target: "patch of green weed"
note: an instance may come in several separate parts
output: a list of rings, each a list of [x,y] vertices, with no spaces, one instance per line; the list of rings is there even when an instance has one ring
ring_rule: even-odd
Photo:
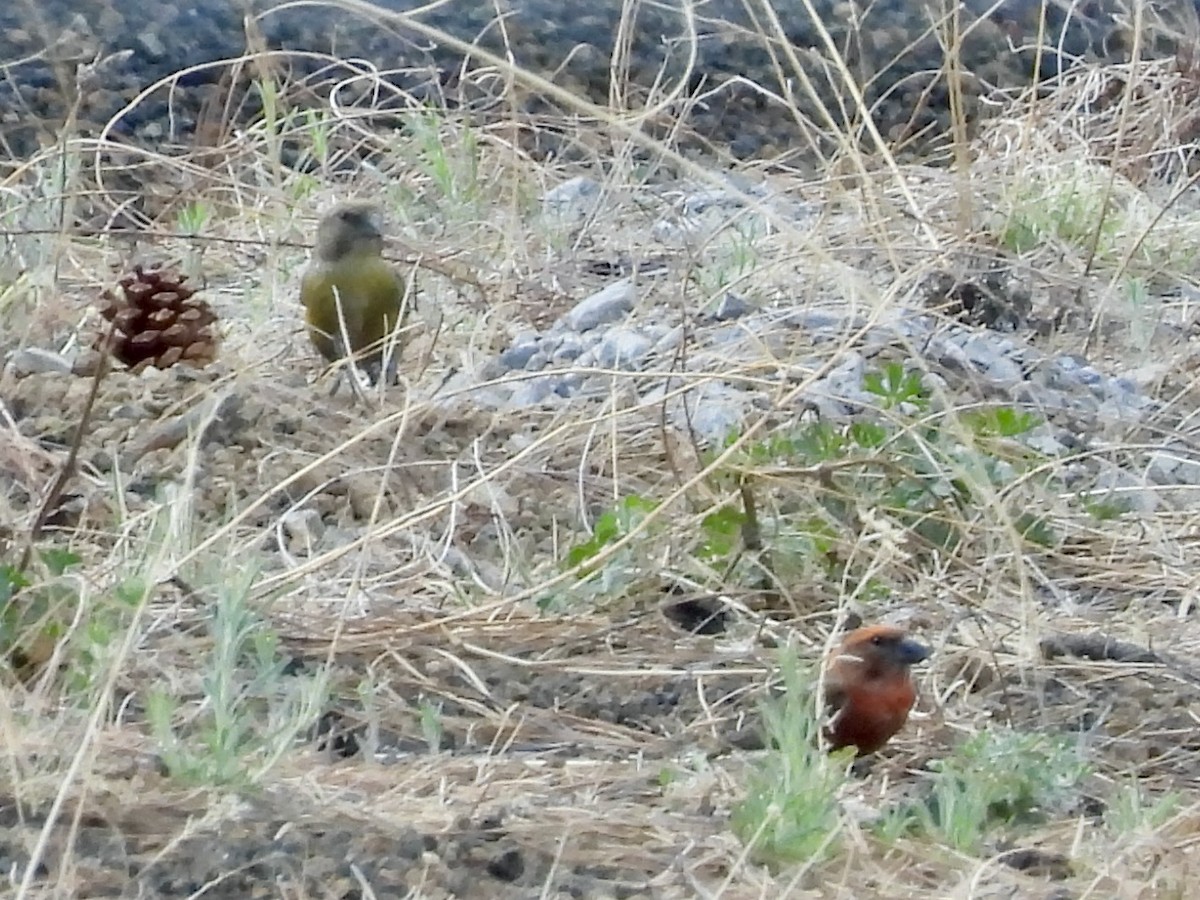
[[[977,853],[990,836],[1044,821],[1073,797],[1087,769],[1072,740],[1043,734],[1029,734],[1006,728],[978,733],[947,758],[930,763],[935,771],[925,799],[897,808],[879,824],[882,835],[893,838],[905,832],[927,835],[960,852]]]
[[[995,233],[1000,243],[1018,256],[1048,243],[1065,243],[1075,248],[1082,258],[1093,258],[1094,263],[1110,268],[1127,263],[1136,278],[1191,270],[1196,260],[1200,221],[1171,212],[1166,215],[1140,190],[1119,177],[1114,180],[1111,169],[1098,165],[1080,165],[1069,162],[1037,171],[1015,180],[1008,197],[1010,211]]]
[[[821,752],[818,742],[820,723],[815,702],[816,680],[813,669],[802,666],[793,652],[785,650],[780,655],[780,670],[783,681],[783,694],[763,704],[763,725],[768,751],[751,772],[744,797],[731,814],[731,829],[748,848],[753,859],[770,865],[809,864],[830,856],[836,848],[840,827],[838,795],[846,776],[846,765],[853,752],[850,748],[833,754]]]
[[[1162,826],[1178,813],[1183,807],[1183,797],[1177,792],[1170,792],[1152,797],[1135,779],[1122,784],[1109,799],[1104,815],[1105,825],[1117,835],[1125,835],[1143,831],[1152,831]]]
[[[280,652],[278,635],[249,603],[253,574],[220,584],[209,624],[210,647],[204,664],[199,703],[191,703],[161,687],[149,693],[146,713],[163,761],[171,775],[189,783],[246,786],[256,783],[316,720],[327,693],[327,680],[324,675],[288,674],[288,658]]]
[[[637,541],[605,559],[602,565],[586,565],[609,547],[634,532],[646,517],[658,507],[658,502],[634,495],[620,499],[615,506],[598,517],[590,537],[572,546],[567,552],[564,562],[567,568],[584,565],[582,580],[570,590],[572,603],[586,597],[612,597],[636,577],[638,569],[637,561],[641,548]],[[539,600],[539,608],[546,609],[558,607],[567,603],[567,598],[559,595],[549,595]]]
[[[81,558],[73,552],[57,548],[38,551],[36,564],[23,569],[11,564],[0,565],[0,651],[20,664],[25,660],[42,661],[43,651],[34,648],[50,646],[62,638],[71,622],[75,621],[79,599],[79,588],[70,578],[71,571],[81,563]]]
[[[1022,438],[1043,423],[1038,416],[1004,405],[939,415],[933,410],[933,395],[916,370],[891,362],[865,376],[868,392],[879,398],[879,406],[848,423],[812,422],[789,428],[777,428],[747,442],[736,431],[703,457],[708,484],[688,551],[705,573],[720,571],[732,581],[742,577],[760,586],[764,563],[778,584],[824,580],[833,585],[853,585],[857,596],[866,597],[887,592],[869,556],[857,552],[866,526],[897,543],[906,534],[917,539],[905,542],[904,554],[958,550],[978,515],[991,513],[997,494],[1005,497],[1008,521],[1021,538],[1033,545],[1053,546],[1059,538],[1048,517],[1027,501],[1041,487],[1057,492],[1043,455],[1022,442]],[[630,535],[659,504],[656,498],[629,495],[600,517],[590,537],[570,547],[564,562],[570,567],[585,565],[612,544]],[[652,529],[595,568],[585,568],[585,585],[571,588],[609,596],[649,570],[642,558],[657,529]],[[711,506],[713,495],[723,500]]]

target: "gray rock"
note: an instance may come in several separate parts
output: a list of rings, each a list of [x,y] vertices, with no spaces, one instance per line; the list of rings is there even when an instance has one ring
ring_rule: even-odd
[[[524,343],[515,344],[504,351],[499,355],[499,361],[505,370],[518,370],[525,369],[531,359],[538,353],[540,348],[538,342],[532,341]]]
[[[710,330],[706,336],[709,344],[714,347],[722,347],[730,344],[744,342],[747,336],[746,329],[739,325],[726,325]]]
[[[664,324],[651,322],[649,323],[639,323],[639,328],[644,335],[653,341],[656,342],[668,332],[669,328]]]
[[[52,351],[34,347],[27,347],[15,351],[9,356],[7,366],[15,377],[20,378],[35,374],[72,374],[73,363],[65,357]]]
[[[530,356],[524,367],[525,371],[535,372],[544,369],[549,364],[550,358],[544,351],[539,351]]]
[[[473,387],[476,382],[492,381],[499,378],[512,369],[501,362],[501,357],[489,357],[482,362],[472,378],[471,373],[465,372],[457,373],[443,388],[449,390],[454,384],[454,390],[459,391]]]
[[[939,373],[927,371],[921,374],[921,382],[922,388],[932,394],[945,396],[950,390],[948,383],[944,377]]]
[[[295,552],[304,551],[310,551],[316,548],[324,534],[324,525],[317,510],[310,508],[288,510],[281,518],[281,525],[289,541],[290,548]]]
[[[1195,459],[1191,450],[1184,446],[1172,446],[1156,452],[1151,455],[1148,468],[1148,472],[1153,481],[1160,484],[1180,484],[1195,485],[1200,484],[1200,460]]]
[[[571,329],[578,332],[585,332],[620,318],[633,308],[636,294],[632,281],[627,278],[611,284],[581,301],[565,315],[564,320]]]
[[[699,216],[715,208],[724,212],[732,213],[742,208],[743,202],[739,197],[723,190],[714,189],[693,194],[685,198],[680,208],[683,216],[688,217]]]
[[[866,361],[862,355],[854,351],[850,351],[845,355],[845,359],[836,366],[822,379],[825,383],[830,394],[835,397],[859,400],[865,399],[866,395],[863,386],[866,367]]]
[[[995,338],[988,335],[980,335],[981,338],[985,337],[991,341],[994,353],[1004,356],[1012,357],[1018,359],[1024,356],[1023,348],[1018,348],[1017,344],[1010,338]]]
[[[1153,513],[1160,507],[1159,491],[1148,485],[1145,480],[1120,468],[1109,461],[1098,458],[1099,471],[1094,474],[1089,470],[1085,478],[1092,480],[1091,490],[1082,491],[1082,496],[1094,503],[1111,503],[1138,513],[1147,514]],[[1068,482],[1068,486],[1077,489],[1075,485]]]
[[[892,324],[897,333],[910,340],[926,340],[941,324],[928,315],[909,310],[901,310],[899,316],[895,317]]]
[[[998,353],[995,347],[995,342],[985,335],[972,335],[962,346],[963,352],[974,368],[994,382],[1001,384],[1012,385],[1024,380],[1020,366],[1011,359]]]
[[[703,392],[691,408],[690,425],[703,437],[714,441],[722,439],[732,431],[742,426],[746,415],[747,397],[744,393],[713,385],[711,389]]]
[[[122,403],[115,406],[108,415],[112,420],[148,421],[154,418],[146,407],[140,403]]]
[[[514,408],[522,408],[545,402],[552,397],[555,397],[556,379],[549,376],[543,375],[519,382],[509,400],[509,405]]]
[[[578,360],[583,352],[583,342],[576,336],[568,334],[562,341],[551,357],[552,362],[557,365],[569,364]]]
[[[640,367],[641,362],[653,345],[653,341],[641,332],[628,328],[614,328],[607,333],[597,349],[596,357],[602,367],[613,368],[634,369]]]
[[[585,176],[577,176],[566,181],[549,190],[542,198],[543,212],[548,216],[564,220],[582,220],[594,212],[601,194],[601,184]]]
[[[728,321],[740,318],[753,311],[754,307],[746,300],[739,295],[727,290],[717,304],[712,317],[718,321]]]
[[[791,327],[802,329],[810,333],[825,334],[833,338],[847,328],[847,316],[825,309],[798,308],[787,311],[780,320],[781,324]]]
[[[1101,387],[1105,377],[1096,369],[1090,365],[1086,365],[1078,368],[1074,374],[1079,383],[1088,387],[1095,389]]]
[[[1065,390],[1076,390],[1081,386],[1088,387],[1099,394],[1103,392],[1107,378],[1085,359],[1074,355],[1065,355],[1056,358],[1052,361],[1051,366],[1057,376],[1054,380],[1058,386]]]
[[[1077,366],[1069,362],[1064,367],[1062,359],[1053,360],[1048,364],[1039,366],[1031,372],[1030,381],[1035,384],[1053,390],[1073,387],[1076,383],[1074,373]]]
[[[684,325],[676,325],[658,338],[653,347],[653,353],[658,354],[663,354],[674,350],[682,342],[685,332]]]
[[[160,59],[166,55],[166,47],[158,33],[151,28],[147,28],[139,33],[136,39],[142,50],[145,54],[154,59]]]
[[[878,406],[878,398],[864,389],[863,384],[866,368],[866,360],[861,354],[852,351],[846,354],[846,358],[824,377],[815,381],[804,394],[803,399],[816,407],[821,417],[836,421],[844,421],[864,407]]]
[[[481,375],[464,370],[454,374],[442,388],[442,397],[448,397],[465,395],[469,397],[471,403],[483,408],[496,409],[507,406],[514,386],[510,383],[498,383],[493,380],[494,376],[483,379],[487,384],[480,384]],[[441,401],[438,405],[443,405],[454,410],[453,401]]]
[[[686,223],[673,221],[666,219],[660,219],[654,223],[651,229],[651,235],[655,241],[665,246],[673,248],[686,247],[693,239],[694,228]]]
[[[556,394],[562,397],[568,397],[577,392],[583,384],[584,378],[582,374],[575,372],[570,372],[557,378],[554,390]]]
[[[535,330],[529,329],[520,331],[511,339],[510,346],[517,346],[525,344],[538,344],[544,341],[543,336]]]
[[[1027,435],[1023,439],[1025,445],[1047,457],[1058,457],[1067,453],[1067,448],[1044,427]]]
[[[852,418],[862,404],[851,404],[838,399],[830,394],[827,383],[823,378],[814,383],[804,395],[804,400],[815,408],[821,421],[844,422]]]
[[[644,404],[656,406],[666,399],[667,413],[671,421],[680,427],[695,431],[702,438],[715,441],[723,439],[730,431],[742,425],[753,396],[750,392],[734,389],[722,382],[708,381],[683,394],[667,397],[668,390],[674,390],[679,385],[669,385],[661,382],[646,392],[642,399]]]

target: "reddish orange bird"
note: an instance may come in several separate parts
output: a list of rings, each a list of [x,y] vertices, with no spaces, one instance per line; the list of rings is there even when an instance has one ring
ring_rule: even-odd
[[[831,716],[825,728],[825,735],[832,750],[853,745],[861,756],[878,750],[903,727],[916,698],[916,691],[909,667],[928,658],[929,649],[909,637],[902,629],[882,624],[859,628],[850,632],[827,664],[824,683],[826,707]]]

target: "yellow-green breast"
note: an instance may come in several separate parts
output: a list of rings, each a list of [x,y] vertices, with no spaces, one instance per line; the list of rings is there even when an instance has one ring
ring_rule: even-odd
[[[404,292],[402,282],[389,264],[380,257],[356,255],[333,262],[314,262],[304,274],[301,286],[301,300],[305,308],[310,338],[323,357],[332,362],[342,356],[342,326],[339,321],[338,304],[339,300],[350,352],[355,354],[375,344],[377,348],[359,360],[364,363],[378,362],[382,355],[385,341],[399,320]]]

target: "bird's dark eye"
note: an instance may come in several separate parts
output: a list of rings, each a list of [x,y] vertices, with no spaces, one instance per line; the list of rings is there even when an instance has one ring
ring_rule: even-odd
[[[882,646],[884,642],[882,636],[877,635],[872,638],[871,643],[876,646]]]

